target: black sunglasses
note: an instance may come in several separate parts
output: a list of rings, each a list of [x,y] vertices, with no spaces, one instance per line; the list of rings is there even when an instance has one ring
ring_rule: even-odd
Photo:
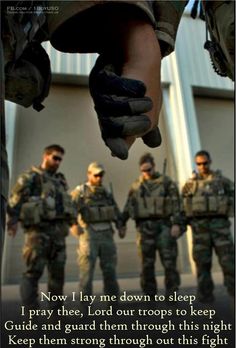
[[[102,173],[98,173],[100,174],[94,174],[94,177],[103,177],[104,174]]]
[[[62,158],[58,156],[54,156],[52,157],[54,161],[62,161]]]
[[[201,165],[205,166],[209,164],[209,162],[207,161],[205,162],[199,162],[195,164],[198,166],[203,166]]]
[[[150,168],[140,170],[143,172],[151,172],[153,168],[152,167]]]

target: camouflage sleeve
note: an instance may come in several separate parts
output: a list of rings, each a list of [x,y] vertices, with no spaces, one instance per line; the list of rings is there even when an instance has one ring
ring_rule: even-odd
[[[230,179],[226,178],[223,179],[225,179],[225,183],[226,193],[228,195],[229,199],[229,216],[232,217],[234,216],[235,202],[235,191],[234,184]]]
[[[172,198],[173,210],[173,214],[171,218],[171,220],[172,224],[176,224],[180,226],[181,232],[183,233],[186,231],[187,221],[184,213],[182,199],[179,193],[179,191],[177,185],[172,181],[170,181],[168,192],[169,196]]]
[[[77,212],[78,215],[81,209],[82,202],[81,191],[81,186],[78,186],[72,191],[71,192],[72,201],[74,205]]]
[[[181,191],[181,193],[182,197],[186,197],[192,195],[194,192],[193,193],[194,189],[194,181],[191,179],[189,179],[184,185]]]
[[[109,196],[109,199],[111,204],[114,208],[115,212],[115,217],[114,222],[116,226],[117,230],[118,229],[122,227],[122,215],[119,208],[117,203],[114,198],[113,193],[109,193],[107,192]]]
[[[226,179],[227,185],[227,191],[229,196],[233,198],[234,198],[235,193],[234,184],[230,179]]]
[[[30,183],[32,178],[30,173],[23,173],[23,174],[19,176],[16,183],[11,192],[7,207],[8,222],[8,226],[10,226],[18,222],[22,205],[23,203],[27,202],[30,196],[31,192]]]
[[[133,203],[134,197],[134,187],[131,187],[131,189],[129,191],[127,199],[125,204],[124,207],[122,214],[122,218],[123,224],[124,226],[130,217],[130,211]]]
[[[64,175],[65,174],[59,173],[57,173],[57,177],[59,178],[61,183],[63,186],[66,192],[67,190],[68,192],[69,187],[66,179]]]
[[[101,51],[101,42],[100,37],[105,34],[103,31],[104,23],[109,26],[108,13],[112,19],[111,13],[115,12],[116,16],[124,16],[124,13],[134,17],[141,14],[153,25],[156,35],[161,47],[162,57],[169,55],[174,49],[178,27],[185,7],[188,1],[180,0],[173,1],[147,0],[131,0],[109,1],[95,0],[97,1],[53,1],[52,4],[55,4],[59,10],[59,16],[52,14],[47,16],[47,20],[50,40],[54,48],[64,52],[77,52],[84,53]],[[82,34],[74,41],[74,31],[79,32],[87,32],[85,41]],[[68,34],[62,37],[61,32],[65,32]],[[76,14],[77,21],[74,20]],[[74,21],[70,21],[71,17]]]
[[[150,19],[154,21],[154,26],[157,38],[160,44],[161,52],[163,57],[167,56],[174,50],[176,37],[179,24],[186,5],[189,1],[163,1],[155,0],[153,1],[137,1],[142,4],[138,5],[144,8],[145,12],[148,14]]]

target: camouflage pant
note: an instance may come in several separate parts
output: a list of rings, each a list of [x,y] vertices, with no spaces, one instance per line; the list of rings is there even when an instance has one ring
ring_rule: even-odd
[[[214,287],[213,281],[211,276],[212,256],[213,247],[216,253],[224,275],[224,283],[227,288],[229,293],[233,295],[234,291],[234,248],[230,228],[230,223],[228,219],[220,218],[211,218],[209,219],[200,219],[192,221],[191,223],[193,234],[193,258],[196,264],[197,270],[198,292],[199,298],[202,299],[212,296],[212,294]]]
[[[176,239],[172,238],[170,234],[170,226],[163,220],[161,221],[146,221],[138,224],[138,231],[137,242],[139,253],[141,257],[142,266],[141,277],[141,288],[145,294],[154,295],[157,291],[157,285],[155,275],[155,270],[156,250],[158,250],[162,265],[163,265],[165,274],[165,284],[167,293],[177,290],[180,284],[180,277],[176,267],[177,253],[178,255]]]
[[[31,306],[37,306],[38,304],[37,297],[38,299],[38,282],[43,273],[45,267],[47,264],[48,276],[48,290],[53,294],[59,295],[63,293],[64,277],[64,271],[66,259],[65,230],[61,225],[55,225],[41,230],[37,229],[28,229],[25,234],[25,243],[23,249],[23,257],[25,262],[26,268],[22,278],[20,289],[23,304]],[[53,305],[56,305],[55,301]]]
[[[99,231],[86,230],[83,234],[79,236],[79,243],[77,251],[78,253],[78,261],[80,276],[80,289],[83,293],[88,295],[92,294],[92,284],[94,272],[96,261],[99,256],[100,260],[100,266],[103,274],[104,284],[104,293],[119,296],[119,288],[118,283],[116,277],[116,270],[117,258],[116,247],[113,238],[113,232],[110,228],[109,230]]]

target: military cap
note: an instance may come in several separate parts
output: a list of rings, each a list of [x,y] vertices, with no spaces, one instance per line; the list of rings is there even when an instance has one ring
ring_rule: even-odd
[[[88,172],[94,175],[101,174],[99,173],[104,173],[105,171],[104,167],[103,165],[98,163],[99,162],[92,162],[88,167]]]

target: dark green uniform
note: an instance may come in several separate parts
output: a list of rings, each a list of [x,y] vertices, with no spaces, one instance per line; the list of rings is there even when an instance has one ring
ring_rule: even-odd
[[[204,178],[197,174],[187,181],[182,190],[185,211],[188,221],[192,228],[193,238],[193,258],[196,264],[197,269],[198,291],[200,301],[208,301],[213,299],[213,290],[214,286],[211,275],[212,257],[212,250],[214,248],[219,260],[224,276],[224,283],[231,295],[234,293],[234,249],[230,227],[230,222],[228,217],[233,215],[234,185],[230,180],[222,176],[219,171],[211,171],[208,176]]]
[[[24,229],[25,237],[25,243],[23,249],[23,256],[26,268],[22,278],[21,287],[20,286],[23,304],[37,306],[38,288],[38,282],[43,273],[45,266],[47,266],[48,272],[48,291],[57,295],[62,294],[64,281],[64,270],[66,259],[66,251],[65,238],[68,234],[69,229],[69,225],[75,221],[75,211],[70,197],[67,191],[67,184],[64,176],[60,173],[52,174],[39,168],[32,167],[32,169],[22,174],[18,179],[16,184],[11,193],[7,209],[8,215],[8,227],[20,221]]]
[[[130,216],[135,220],[137,228],[137,239],[138,247],[142,262],[141,281],[141,286],[144,293],[151,295],[155,295],[157,291],[157,285],[155,275],[155,270],[156,250],[158,250],[165,273],[165,284],[167,293],[177,290],[180,284],[180,278],[179,273],[176,267],[176,262],[178,253],[176,239],[171,236],[170,231],[172,224],[179,224],[183,233],[185,229],[184,219],[181,213],[181,204],[178,190],[174,182],[168,176],[163,176],[157,172],[151,180],[143,180],[141,176],[132,186],[123,213],[123,218],[124,224]]]
[[[104,186],[93,186],[87,183],[76,187],[72,194],[73,200],[77,208],[78,214],[78,222],[81,232],[78,236],[79,240],[78,249],[78,262],[80,274],[80,290],[85,294],[92,295],[92,284],[94,271],[97,258],[100,257],[100,265],[103,273],[104,285],[104,293],[119,296],[119,288],[116,276],[116,270],[117,258],[116,247],[113,238],[114,233],[111,222],[115,222],[117,228],[119,228],[121,224],[121,215],[112,194],[107,191]]]

